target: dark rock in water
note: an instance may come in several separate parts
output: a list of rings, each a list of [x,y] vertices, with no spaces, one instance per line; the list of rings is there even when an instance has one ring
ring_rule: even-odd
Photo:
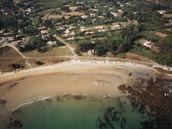
[[[82,95],[73,95],[73,98],[76,100],[80,100],[84,98]]]
[[[122,118],[121,120],[121,113],[117,111],[114,107],[108,107],[105,111],[102,118],[99,118],[97,121],[97,127],[100,129],[104,129],[108,128],[111,129],[115,129],[114,123],[116,122],[117,124],[120,120],[122,124],[122,127],[125,127],[126,121],[122,120],[126,118]]]
[[[125,129],[126,121],[126,119],[124,118],[122,118],[120,124],[121,129]]]
[[[23,127],[23,125],[21,121],[16,119],[17,120],[12,120],[12,118],[7,126],[8,129],[19,129]]]
[[[145,110],[150,117],[154,117],[155,120],[156,118],[156,126],[159,127],[155,129],[159,129],[161,128],[164,129],[172,129],[172,105],[172,80],[171,78],[163,77],[159,77],[155,80],[152,78],[149,79],[151,80],[146,80],[142,79],[137,81],[133,86],[127,86],[125,85],[119,86],[119,90],[123,93],[127,93],[127,94],[132,106],[133,106],[133,109],[137,109],[140,113],[144,114],[145,112]],[[148,127],[150,123],[150,126],[152,122],[151,121],[147,121],[141,125],[144,127],[142,128],[147,129],[154,129],[156,128],[152,128],[151,125],[150,128]],[[150,108],[148,109],[150,110],[146,111],[146,107]]]

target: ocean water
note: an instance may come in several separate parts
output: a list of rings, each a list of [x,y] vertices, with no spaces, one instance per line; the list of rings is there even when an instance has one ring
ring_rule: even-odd
[[[23,107],[18,111],[12,114],[11,114],[10,118],[17,119],[21,121],[23,126],[21,129],[99,129],[97,125],[98,121],[98,119],[102,118],[106,110],[110,107],[113,107],[118,111],[122,113],[120,115],[126,119],[125,128],[126,129],[138,129],[142,126],[139,124],[147,119],[149,119],[147,115],[139,113],[133,109],[130,103],[127,99],[123,97],[118,97],[120,98],[106,99],[103,98],[99,99],[90,99],[76,100],[72,99],[59,101],[55,100],[41,102],[37,102]],[[0,125],[0,129],[6,129],[8,124],[9,120],[6,120],[6,122],[1,122]],[[115,129],[122,129],[119,122],[113,122],[113,125]]]

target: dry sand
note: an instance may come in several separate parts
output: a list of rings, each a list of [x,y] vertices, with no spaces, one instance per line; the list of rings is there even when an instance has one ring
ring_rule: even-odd
[[[109,95],[113,97],[121,95],[118,89],[118,85],[125,84],[134,82],[137,77],[142,77],[146,78],[154,75],[153,74],[152,71],[148,68],[140,66],[134,66],[118,65],[114,65],[99,63],[83,63],[75,62],[73,63],[63,63],[59,65],[40,68],[28,70],[17,73],[12,73],[5,75],[0,75],[0,98],[7,100],[6,109],[10,110],[16,107],[21,104],[29,101],[33,101],[36,99],[47,96],[70,94],[84,94],[90,96],[101,97]],[[129,76],[129,73],[132,73],[132,76]]]

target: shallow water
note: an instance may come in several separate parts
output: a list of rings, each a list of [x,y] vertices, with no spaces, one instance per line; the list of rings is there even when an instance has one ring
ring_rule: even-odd
[[[76,100],[72,99],[59,101],[55,100],[48,101],[42,102],[37,102],[33,104],[22,107],[18,112],[12,114],[11,117],[16,119],[21,120],[21,121],[23,125],[22,129],[96,129],[99,127],[96,127],[97,122],[98,118],[101,118],[108,107],[115,107],[115,109],[121,112],[121,116],[125,117],[126,121],[126,129],[138,129],[141,127],[139,123],[149,118],[146,116],[148,115],[139,113],[136,110],[135,112],[127,99],[123,97],[120,98],[112,99],[90,99]],[[119,122],[114,122],[113,124],[115,128],[116,129],[121,129],[120,124]],[[4,122],[6,123],[1,123],[1,124],[0,128],[5,129],[6,124],[7,126],[8,121]]]

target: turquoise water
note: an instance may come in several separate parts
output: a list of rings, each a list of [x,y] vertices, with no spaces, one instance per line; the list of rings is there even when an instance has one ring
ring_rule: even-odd
[[[124,98],[118,98],[114,99],[95,99],[73,100],[69,100],[59,101],[55,100],[42,102],[38,102],[33,104],[22,107],[19,111],[15,113],[10,117],[21,120],[23,127],[20,129],[96,129],[99,127],[96,127],[98,117],[99,118],[101,118],[108,107],[115,107],[115,109],[121,112],[121,116],[125,117],[126,121],[126,129],[139,129],[140,127],[140,122],[144,121],[147,117],[148,118],[146,114],[142,114],[137,112],[138,111],[134,111],[129,102]],[[119,122],[114,122],[113,124],[115,128],[116,129],[121,129],[120,126]],[[1,123],[1,129],[5,128],[5,127],[8,122],[4,123]]]

